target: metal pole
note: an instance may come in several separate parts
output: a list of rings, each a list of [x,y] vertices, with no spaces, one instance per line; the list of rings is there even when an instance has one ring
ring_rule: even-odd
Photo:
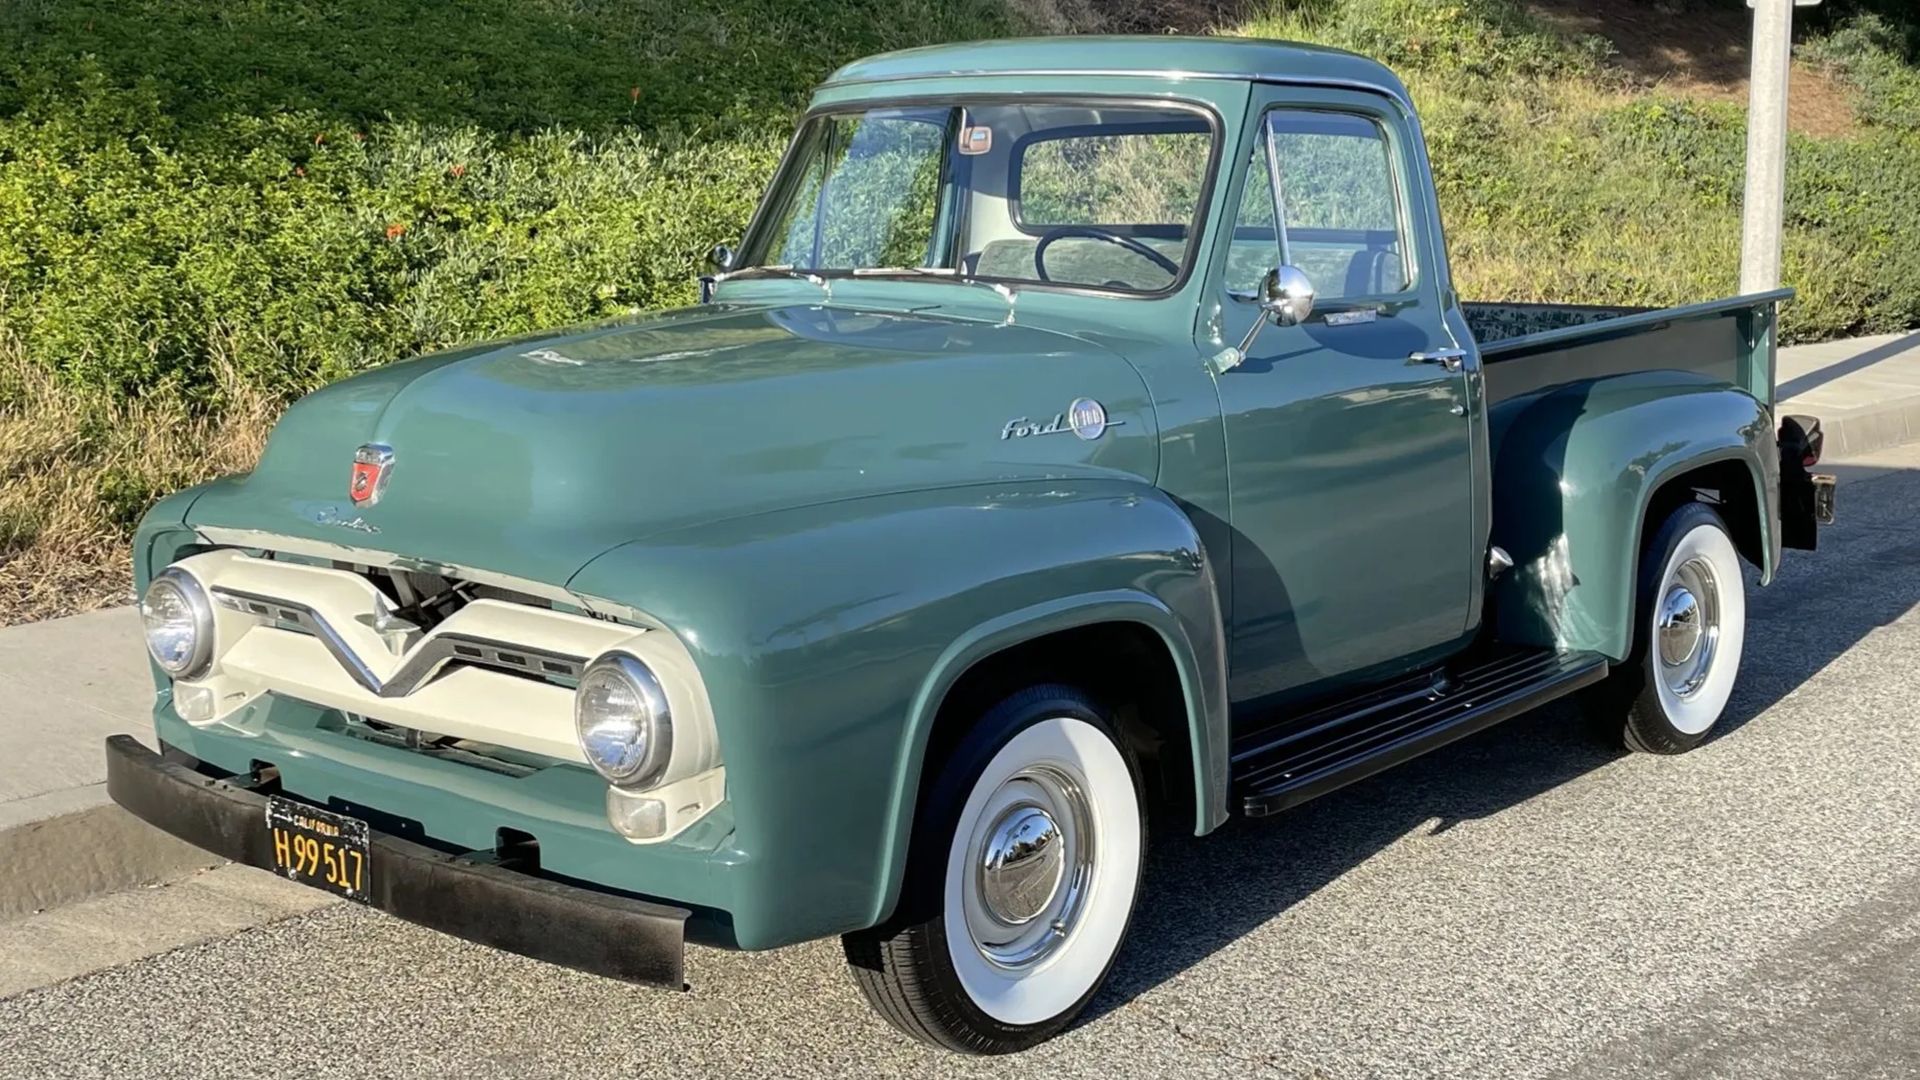
[[[1777,288],[1781,280],[1788,90],[1793,0],[1747,0],[1755,15],[1752,40],[1746,179],[1744,200],[1740,292],[1751,293]]]

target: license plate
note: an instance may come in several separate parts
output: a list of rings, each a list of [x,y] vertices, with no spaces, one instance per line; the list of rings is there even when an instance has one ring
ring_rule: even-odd
[[[371,874],[369,831],[367,822],[277,797],[269,797],[266,819],[270,836],[274,869],[286,878],[359,902],[369,902]]]

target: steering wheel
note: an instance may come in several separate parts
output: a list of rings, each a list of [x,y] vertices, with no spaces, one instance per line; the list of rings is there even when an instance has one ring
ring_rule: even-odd
[[[1147,259],[1165,271],[1170,278],[1179,276],[1180,266],[1160,252],[1136,239],[1091,226],[1081,225],[1065,225],[1049,229],[1034,248],[1034,264],[1039,279],[1044,282],[1052,282],[1044,265],[1044,255],[1048,247],[1057,240],[1068,238],[1086,238],[1104,241],[1121,247]]]

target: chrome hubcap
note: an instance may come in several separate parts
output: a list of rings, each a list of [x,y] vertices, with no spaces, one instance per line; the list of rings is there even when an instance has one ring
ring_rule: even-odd
[[[1704,559],[1696,558],[1684,562],[1673,571],[1658,610],[1655,634],[1663,681],[1682,699],[1695,693],[1705,681],[1710,671],[1719,634],[1718,590],[1711,567]]]
[[[988,961],[1002,968],[1022,968],[1038,963],[1071,936],[1082,914],[1093,869],[1094,841],[1092,811],[1081,780],[1065,766],[1031,765],[1006,780],[989,801],[990,811],[976,827],[970,844],[972,873],[962,896],[965,919],[975,947]]]
[[[1007,926],[1021,926],[1031,921],[1051,903],[1063,880],[1066,866],[1063,842],[1058,824],[1042,807],[1021,804],[1004,813],[992,829],[986,845],[981,873],[981,896],[989,914]]]
[[[1701,634],[1698,603],[1690,590],[1677,586],[1670,591],[1663,604],[1660,625],[1660,645],[1663,662],[1671,667],[1681,665],[1692,658],[1699,644]]]

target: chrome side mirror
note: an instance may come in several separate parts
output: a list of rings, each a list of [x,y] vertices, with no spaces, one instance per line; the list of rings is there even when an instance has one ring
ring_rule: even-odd
[[[1304,272],[1291,265],[1283,265],[1269,272],[1263,284],[1260,302],[1263,311],[1272,316],[1278,325],[1287,326],[1296,325],[1307,320],[1312,312],[1316,296],[1315,288]]]
[[[712,302],[715,289],[721,278],[732,269],[736,258],[734,250],[729,245],[721,244],[712,248],[706,259],[716,272],[701,275],[697,278],[699,289],[699,302],[703,304]]]
[[[1269,272],[1263,282],[1257,298],[1261,313],[1250,328],[1239,348],[1240,355],[1245,356],[1269,317],[1280,326],[1299,325],[1311,316],[1316,295],[1314,287],[1305,273],[1292,265],[1282,265]]]

